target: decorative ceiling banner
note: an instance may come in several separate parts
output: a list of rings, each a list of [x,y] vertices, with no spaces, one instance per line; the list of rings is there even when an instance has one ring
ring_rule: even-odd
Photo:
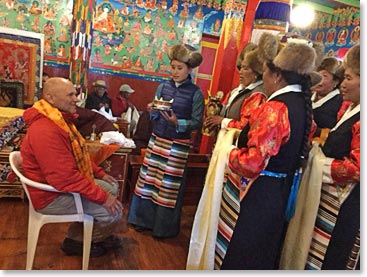
[[[354,7],[339,9],[335,10],[333,14],[319,13],[321,12],[316,13],[314,22],[308,29],[302,30],[293,27],[291,32],[300,34],[310,39],[311,40],[323,43],[325,47],[325,55],[332,56],[342,59],[346,51],[345,50],[360,42],[360,10]]]
[[[1,0],[4,5],[0,12],[0,26],[26,31],[44,34],[45,38],[45,42],[44,55],[46,64],[64,66],[68,64],[68,59],[70,48],[70,28],[73,0],[62,0],[58,1],[50,0],[17,0],[19,1],[9,0],[5,1]]]
[[[247,6],[247,1],[245,0],[240,1],[236,0],[227,0],[224,9],[225,14],[222,26],[222,31],[217,50],[214,72],[209,95],[215,95],[219,89],[220,90],[227,92],[231,89],[236,59],[242,49],[240,49],[241,43],[241,38],[244,19]],[[219,76],[226,76],[221,82]]]
[[[228,44],[230,40],[234,40],[237,47],[239,47],[241,38],[243,23],[244,16],[246,11],[247,1],[234,1],[230,0],[226,2],[225,10],[225,14],[223,22],[223,33],[221,39],[223,41],[223,45],[224,49],[227,48]]]
[[[217,95],[218,91],[223,91],[228,92],[231,88],[235,69],[235,62],[239,53],[240,53],[241,49],[239,49],[241,40],[242,31],[247,4],[246,0],[239,1],[237,0],[229,0],[225,2],[224,13],[225,11],[222,27],[222,32],[220,37],[215,60],[216,67],[214,67],[213,76],[209,93],[208,91],[209,96],[213,96]],[[200,153],[209,153],[212,148],[214,142],[212,136],[202,133]],[[219,78],[223,76],[223,79]]]
[[[25,105],[32,105],[40,96],[40,80],[42,80],[44,41],[44,35],[42,34],[1,27],[0,28],[0,81],[2,80],[18,82],[22,82],[24,86],[24,91],[23,100]]]
[[[254,29],[258,29],[275,30],[281,32],[286,32],[288,29],[290,18],[290,13],[291,7],[293,0],[261,0],[258,7],[256,11],[255,18]]]
[[[281,32],[283,33],[288,32],[289,25],[290,21],[290,13],[293,0],[261,0],[255,14],[255,19],[254,26],[251,37],[251,41],[257,44],[261,36],[264,32],[268,32],[276,35]]]
[[[75,0],[73,13],[72,30],[72,43],[70,57],[70,72],[69,76],[71,80],[80,93],[87,92],[87,75],[89,67],[92,37],[92,28],[93,8],[95,4],[95,0]]]
[[[93,37],[90,67],[92,72],[103,74],[121,75],[136,78],[142,78],[156,81],[160,81],[169,78],[170,64],[167,51],[171,45],[182,43],[188,44],[199,50],[203,31],[220,36],[222,22],[224,14],[222,10],[218,10],[201,5],[175,0],[157,2],[153,0],[142,1],[138,0],[136,2],[111,0],[110,1],[96,0],[93,22]]]

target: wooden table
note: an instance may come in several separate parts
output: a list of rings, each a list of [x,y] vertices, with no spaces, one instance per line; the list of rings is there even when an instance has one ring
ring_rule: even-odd
[[[103,168],[106,173],[112,176],[117,180],[119,185],[118,194],[118,199],[124,204],[127,200],[128,195],[126,191],[127,181],[126,182],[127,176],[129,153],[134,149],[130,147],[125,147],[118,145],[106,145],[102,144],[98,141],[87,141],[86,143],[91,154],[91,158],[100,166]]]

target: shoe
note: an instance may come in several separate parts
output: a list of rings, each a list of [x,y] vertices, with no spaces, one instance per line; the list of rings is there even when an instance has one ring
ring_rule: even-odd
[[[83,243],[69,238],[65,238],[60,248],[66,255],[71,256],[83,256]],[[92,243],[91,246],[90,253],[90,257],[97,257],[102,256],[106,254],[106,249],[99,245],[95,243]]]
[[[102,247],[107,250],[116,249],[121,248],[123,245],[123,238],[119,237],[115,235],[111,235],[104,240],[100,242],[98,242],[94,243]]]

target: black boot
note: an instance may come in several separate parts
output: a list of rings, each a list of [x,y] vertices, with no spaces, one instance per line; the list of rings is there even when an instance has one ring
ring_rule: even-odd
[[[77,241],[69,238],[65,238],[60,248],[61,248],[66,255],[82,256],[83,254],[83,242]],[[107,252],[105,248],[95,243],[92,243],[91,246],[90,253],[90,257],[98,257],[103,255]]]
[[[122,247],[123,245],[123,241],[124,239],[120,237],[115,235],[111,235],[104,240],[100,242],[96,242],[95,244],[96,244],[103,247],[104,249],[109,250],[117,249]]]

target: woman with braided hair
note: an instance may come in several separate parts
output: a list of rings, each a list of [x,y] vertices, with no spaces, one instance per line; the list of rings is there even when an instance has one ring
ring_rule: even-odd
[[[233,178],[229,178],[227,182],[233,182],[240,190],[240,203],[237,220],[234,220],[234,225],[233,233],[229,234],[227,229],[220,227],[227,225],[219,222],[216,251],[216,268],[225,270],[232,269],[264,270],[277,269],[281,249],[288,220],[292,217],[301,171],[302,161],[307,154],[312,120],[312,113],[310,83],[309,73],[314,69],[316,54],[315,49],[306,41],[288,42],[272,61],[265,62],[263,66],[263,78],[265,91],[269,100],[253,111],[247,125],[242,130],[237,141],[237,146],[232,146],[228,159],[228,167]],[[221,201],[229,203],[232,199],[228,198]],[[232,220],[228,216],[220,220]],[[230,237],[229,243],[225,240]]]
[[[339,111],[336,125],[330,131],[323,146],[314,141],[310,156],[300,187],[295,215],[290,222],[287,232],[281,258],[281,269],[334,270],[347,270],[360,269],[360,45],[354,45],[347,53],[343,61],[344,71],[344,79],[339,87],[344,101],[348,101],[349,107],[345,110],[343,104]]]
[[[195,270],[201,269],[206,270],[215,268],[215,252],[218,226],[218,222],[221,218],[218,215],[226,217],[228,210],[231,214],[231,218],[235,219],[236,215],[234,215],[233,210],[238,210],[240,193],[238,188],[225,181],[228,178],[225,169],[228,152],[233,142],[242,129],[246,124],[253,110],[266,101],[267,97],[264,92],[262,77],[263,67],[264,61],[272,60],[278,51],[279,41],[276,36],[269,33],[264,33],[260,38],[258,45],[251,43],[247,44],[242,51],[238,59],[240,70],[240,87],[232,91],[226,102],[222,115],[215,115],[207,117],[204,125],[210,129],[219,125],[221,128],[216,139],[215,147],[212,154],[205,180],[204,186],[196,212],[192,228],[186,269]],[[218,212],[223,208],[221,199],[224,199],[228,197],[233,198],[232,202],[225,206],[225,211]],[[223,228],[232,228],[227,225]]]

